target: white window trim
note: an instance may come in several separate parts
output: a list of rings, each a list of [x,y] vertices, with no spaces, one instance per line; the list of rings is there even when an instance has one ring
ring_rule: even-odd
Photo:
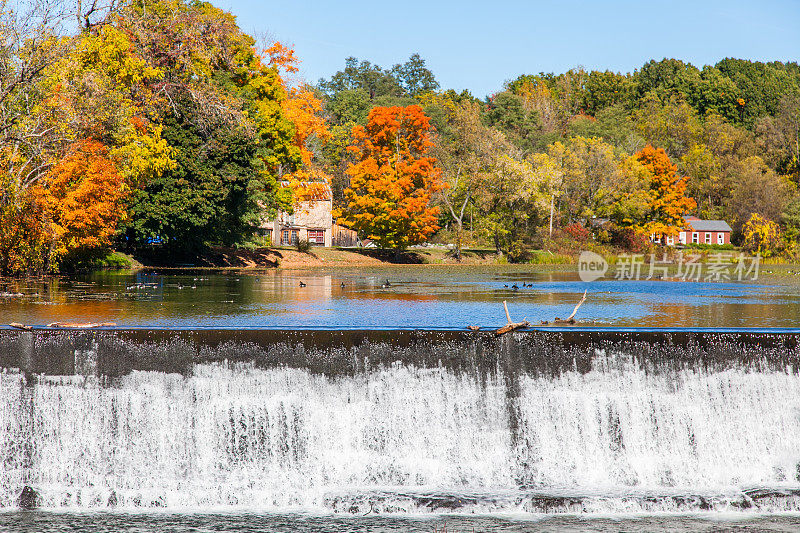
[[[697,232],[693,232],[692,235],[692,243],[695,244],[699,244],[699,233]]]
[[[711,232],[705,232],[705,234],[704,238],[705,244],[711,244],[712,241]]]
[[[723,232],[718,232],[717,235],[717,244],[722,245],[723,245],[725,241]]]

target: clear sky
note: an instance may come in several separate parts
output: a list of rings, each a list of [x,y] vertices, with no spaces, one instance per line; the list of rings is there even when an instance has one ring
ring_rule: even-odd
[[[424,58],[443,88],[468,89],[479,98],[499,90],[504,82],[524,73],[561,72],[579,65],[589,69],[630,72],[649,60],[672,56],[700,66],[728,57],[762,60],[800,61],[800,0],[719,0],[632,1],[614,0],[484,1],[480,2],[420,0],[328,1],[291,0],[273,1],[245,0],[211,0],[214,4],[237,15],[240,27],[249,33],[268,36],[295,46],[303,79],[313,83],[342,69],[347,56],[366,59],[385,68],[404,61],[416,51]]]

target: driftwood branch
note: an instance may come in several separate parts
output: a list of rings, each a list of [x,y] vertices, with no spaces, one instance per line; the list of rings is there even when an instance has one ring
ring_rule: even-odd
[[[567,321],[573,320],[579,308],[586,299],[587,292],[586,289],[581,299],[577,304],[574,309],[572,313],[567,319]]]
[[[496,336],[500,336],[511,331],[522,328],[531,326],[527,320],[523,320],[522,322],[514,323],[512,321],[507,307],[507,303],[504,299],[503,303],[507,321],[506,325],[496,330],[495,333]]]
[[[503,303],[507,324],[499,329],[495,330],[495,335],[500,336],[504,334],[521,328],[530,327],[531,323],[526,320],[519,322],[513,322],[510,316],[506,301],[504,299]],[[553,325],[571,325],[576,323],[575,317],[582,304],[586,301],[587,295],[587,291],[584,291],[583,295],[576,305],[572,312],[567,319],[561,319],[557,317],[553,320]],[[467,326],[472,331],[476,331],[480,330],[480,326]],[[548,325],[549,321],[542,321],[540,325]]]
[[[563,320],[557,318],[554,320],[554,324],[574,324],[575,320],[574,318],[579,308],[586,299],[587,291],[585,291],[580,300],[575,307],[572,313],[567,319]]]

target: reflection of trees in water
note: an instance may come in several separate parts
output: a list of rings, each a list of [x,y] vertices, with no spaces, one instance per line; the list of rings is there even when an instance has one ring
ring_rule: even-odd
[[[396,269],[290,270],[223,274],[200,271],[195,274],[168,274],[104,272],[87,276],[66,276],[28,280],[20,279],[0,280],[0,292],[24,295],[0,297],[0,322],[43,324],[58,321],[93,322],[112,321],[122,325],[180,323],[186,325],[270,324],[263,316],[284,317],[271,322],[309,326],[341,324],[393,326],[411,319],[416,324],[461,327],[466,317],[503,318],[502,301],[507,300],[513,314],[533,320],[567,316],[587,285],[576,281],[576,272],[511,272],[421,267]],[[795,288],[779,278],[781,285],[745,286],[673,283],[600,282],[591,289],[580,316],[587,322],[596,320],[602,325],[671,327],[714,326],[792,326],[800,319],[800,300],[794,296]],[[533,287],[512,291],[512,284],[533,283]],[[387,278],[391,286],[381,288]]]

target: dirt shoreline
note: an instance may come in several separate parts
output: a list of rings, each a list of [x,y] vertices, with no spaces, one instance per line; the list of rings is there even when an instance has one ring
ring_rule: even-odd
[[[462,262],[456,261],[445,248],[424,248],[407,250],[399,253],[389,250],[361,248],[357,249],[324,248],[316,247],[305,253],[289,247],[251,249],[224,247],[213,247],[206,252],[196,257],[178,259],[153,256],[133,256],[134,269],[144,269],[157,268],[161,270],[206,269],[229,269],[246,270],[285,269],[317,267],[401,266],[470,265],[498,265],[498,257],[493,250],[465,250],[462,255]]]

